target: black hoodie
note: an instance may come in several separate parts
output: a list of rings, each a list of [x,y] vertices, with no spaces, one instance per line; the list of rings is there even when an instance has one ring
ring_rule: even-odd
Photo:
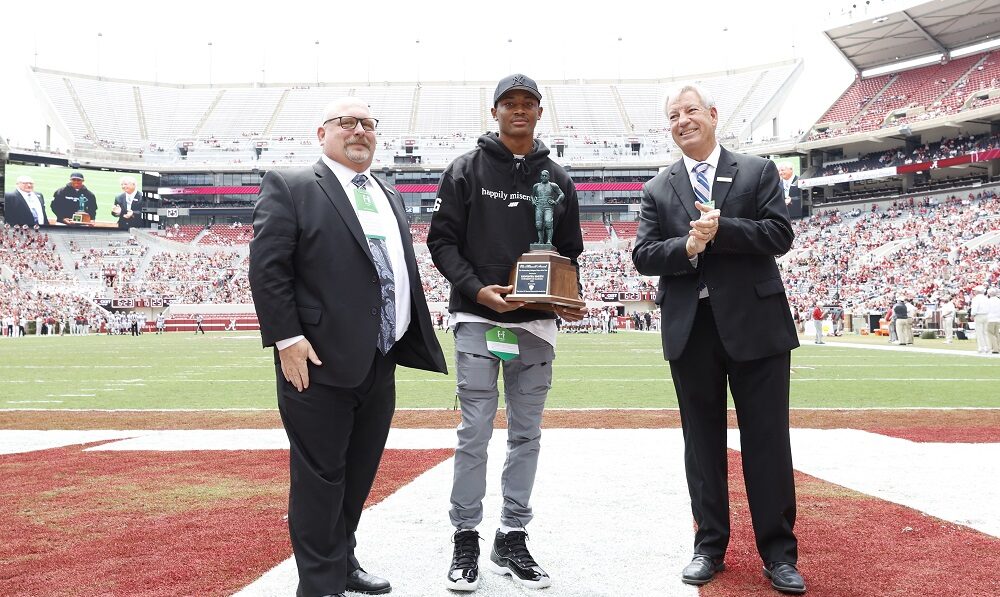
[[[523,309],[500,313],[476,303],[476,296],[483,287],[494,284],[506,286],[515,261],[537,241],[534,206],[531,201],[533,185],[538,182],[542,170],[548,170],[550,180],[563,190],[566,198],[553,208],[553,244],[560,255],[569,258],[575,266],[583,249],[578,200],[573,182],[563,168],[548,158],[550,152],[540,140],[535,140],[532,152],[518,160],[500,141],[496,132],[479,137],[477,148],[455,159],[442,175],[427,241],[435,266],[452,284],[449,305],[449,312],[464,312],[495,321],[512,323],[555,318],[551,312]]]

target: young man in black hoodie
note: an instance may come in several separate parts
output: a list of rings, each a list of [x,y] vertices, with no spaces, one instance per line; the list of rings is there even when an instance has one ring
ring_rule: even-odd
[[[549,150],[533,134],[542,111],[537,83],[520,73],[503,78],[496,88],[492,113],[500,132],[481,135],[477,148],[453,161],[442,176],[427,243],[436,266],[452,284],[449,305],[456,347],[457,392],[462,408],[449,517],[455,528],[454,555],[445,586],[456,591],[474,591],[478,586],[479,535],[475,529],[483,518],[482,500],[485,494],[487,450],[498,405],[498,373],[503,366],[508,434],[507,458],[502,475],[503,507],[490,558],[490,568],[530,588],[550,586],[550,576],[534,561],[526,546],[525,527],[532,518],[530,499],[538,460],[542,413],[552,376],[557,316],[573,321],[582,319],[584,310],[557,307],[555,312],[523,309],[523,303],[505,302],[504,296],[512,291],[508,276],[518,257],[537,239],[532,191],[544,169],[566,197],[554,207],[552,245],[575,265],[583,247],[576,190],[565,170],[549,158]]]
[[[50,207],[59,222],[70,225],[74,223],[72,219],[74,214],[79,211],[84,211],[90,215],[91,219],[96,218],[97,206],[97,200],[95,194],[84,185],[84,175],[80,172],[72,172],[68,184],[54,192]]]

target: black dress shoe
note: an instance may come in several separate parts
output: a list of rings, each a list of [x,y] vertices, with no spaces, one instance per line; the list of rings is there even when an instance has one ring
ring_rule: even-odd
[[[319,596],[322,597],[345,597],[347,596],[343,593],[339,593],[335,594],[331,594]],[[304,593],[300,590],[302,589],[297,589],[296,593],[296,597],[305,597]]]
[[[764,567],[763,572],[765,577],[770,579],[772,587],[780,592],[792,594],[804,594],[806,590],[804,579],[793,564],[784,562],[775,562]]]
[[[349,574],[346,581],[346,591],[372,595],[387,594],[392,590],[389,581],[370,574],[361,568],[358,569]]]
[[[707,583],[712,580],[716,573],[725,570],[724,562],[720,559],[717,560],[708,555],[695,554],[690,564],[685,567],[682,572],[682,582],[692,585],[702,585]]]

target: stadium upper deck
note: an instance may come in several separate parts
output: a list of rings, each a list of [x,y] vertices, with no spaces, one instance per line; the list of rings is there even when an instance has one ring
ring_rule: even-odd
[[[107,79],[35,68],[32,73],[42,100],[50,106],[55,129],[72,142],[76,153],[104,152],[119,160],[140,159],[147,164],[200,163],[211,165],[290,163],[313,160],[317,114],[336,96],[355,95],[365,98],[380,119],[380,141],[405,157],[408,147],[420,149],[421,163],[445,164],[469,147],[469,141],[490,128],[489,113],[494,83],[412,83],[250,86],[185,86]],[[582,161],[622,160],[630,157],[665,162],[672,148],[663,115],[663,90],[672,85],[697,81],[714,95],[721,115],[719,138],[740,142],[773,118],[803,64],[798,60],[721,73],[714,73],[675,80],[541,82],[546,117],[539,123],[538,133],[550,146],[564,145],[566,159]],[[638,152],[613,151],[634,143],[642,147]],[[394,164],[392,152],[382,152],[380,158]],[[187,145],[184,163],[176,147]],[[260,146],[267,151],[258,159],[255,150]]]

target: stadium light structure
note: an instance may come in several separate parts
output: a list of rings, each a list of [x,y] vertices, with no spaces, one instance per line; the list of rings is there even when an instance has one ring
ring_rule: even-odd
[[[926,56],[912,59],[901,62],[889,64],[865,70],[861,72],[861,77],[866,78],[917,67],[940,62],[945,54],[939,53]]]
[[[320,41],[316,40],[314,43],[315,48],[316,70],[316,84],[318,88],[320,81],[319,68],[320,70]]]
[[[951,51],[950,54],[951,58],[956,58],[992,49],[1000,46],[1000,37],[995,38],[997,39],[988,40],[960,48]]]
[[[97,59],[96,64],[97,77],[100,78],[101,76],[101,50],[103,34],[99,31],[97,34],[97,51],[96,55]]]
[[[623,40],[622,36],[618,36],[616,45],[617,51],[617,81],[620,85],[622,80],[621,74],[622,54],[622,44]]]

